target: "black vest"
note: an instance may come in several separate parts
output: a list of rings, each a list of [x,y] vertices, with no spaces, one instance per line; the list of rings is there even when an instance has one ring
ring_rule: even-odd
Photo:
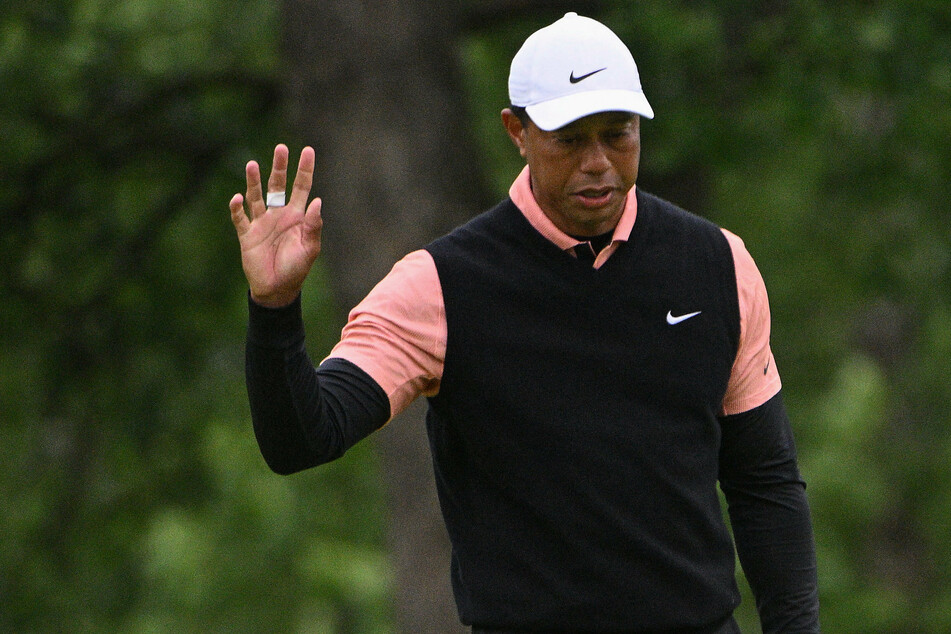
[[[717,418],[738,346],[739,314],[734,264],[729,244],[717,226],[638,190],[638,214],[631,236],[598,271],[582,263],[541,236],[509,199],[427,247],[435,262],[445,302],[448,333],[445,367],[438,395],[431,399],[427,424],[441,505],[453,546],[452,574],[456,599],[464,622],[498,627],[627,630],[699,626],[723,620],[738,604],[732,543],[723,520],[716,489],[720,432]]]

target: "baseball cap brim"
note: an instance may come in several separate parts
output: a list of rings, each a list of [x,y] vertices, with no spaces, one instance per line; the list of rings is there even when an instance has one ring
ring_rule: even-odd
[[[585,116],[602,112],[616,111],[631,112],[649,119],[654,118],[654,113],[643,92],[616,90],[593,90],[571,94],[532,105],[526,106],[526,111],[538,128],[547,131],[555,130]]]

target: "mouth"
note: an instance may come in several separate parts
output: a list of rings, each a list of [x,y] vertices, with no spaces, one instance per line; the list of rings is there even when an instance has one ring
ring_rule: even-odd
[[[586,188],[575,192],[573,197],[586,207],[596,208],[601,207],[609,203],[613,199],[614,189],[610,187],[605,187],[601,188]]]

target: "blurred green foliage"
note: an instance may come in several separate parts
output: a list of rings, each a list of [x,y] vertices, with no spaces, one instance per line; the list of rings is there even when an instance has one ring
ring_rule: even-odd
[[[309,478],[280,479],[268,471],[257,452],[250,426],[242,377],[246,290],[226,201],[243,186],[243,165],[249,158],[267,156],[282,127],[277,72],[276,5],[265,1],[226,2],[58,0],[7,4],[0,18],[0,131],[4,186],[1,190],[0,263],[4,269],[0,318],[0,450],[4,476],[0,482],[0,631],[385,631],[389,618],[386,600],[389,574],[383,549],[382,503],[374,462],[365,448]],[[334,324],[327,302],[309,301],[307,319],[314,323]],[[326,329],[313,328],[315,347],[327,346]],[[311,283],[321,286],[322,270]]]
[[[259,631],[380,632],[392,630],[381,493],[372,449],[360,445],[335,464],[290,479],[270,475],[253,444],[243,386],[244,284],[226,205],[241,187],[245,160],[267,157],[274,141],[294,138],[282,121],[276,5],[262,0],[152,0],[7,2],[0,17],[0,210],[0,460],[4,475],[0,483],[0,631]],[[631,45],[657,118],[644,124],[640,185],[708,217],[744,237],[770,288],[774,350],[782,373],[817,531],[824,632],[837,633],[951,632],[951,371],[951,237],[945,209],[951,190],[951,3],[932,1],[651,2],[606,2],[603,18]],[[520,163],[499,125],[508,62],[525,34],[559,16],[540,15],[493,26],[460,40],[475,133],[482,141],[492,191],[503,194]],[[305,304],[312,351],[326,351],[337,327],[318,267]],[[740,616],[745,632],[757,632],[748,591]]]

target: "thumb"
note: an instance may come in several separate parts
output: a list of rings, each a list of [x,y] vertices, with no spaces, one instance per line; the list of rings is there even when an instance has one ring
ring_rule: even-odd
[[[319,252],[323,221],[321,213],[322,201],[320,198],[315,198],[311,202],[306,210],[302,223],[303,231],[303,240],[309,245],[315,245]]]
[[[245,198],[240,194],[235,194],[229,204],[231,214],[231,218],[239,237],[245,234],[250,229],[250,222],[245,212],[243,203]]]

